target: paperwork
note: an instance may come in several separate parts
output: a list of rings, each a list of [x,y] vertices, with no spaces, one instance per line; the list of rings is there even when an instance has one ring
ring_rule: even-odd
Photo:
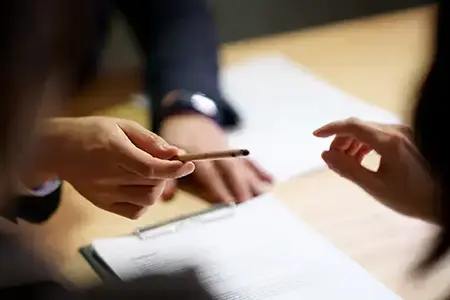
[[[143,240],[135,236],[128,236],[94,241],[93,246],[99,257],[123,280],[127,280],[155,272],[170,272],[193,266],[199,268],[201,280],[210,291],[220,299],[226,300],[267,299],[283,300],[288,299],[322,300],[327,299],[366,300],[397,300],[401,299],[372,277],[357,264],[348,258],[303,223],[271,195],[265,195],[240,205],[228,217],[217,217],[217,211],[209,214],[170,224],[148,232],[148,239]]]
[[[389,123],[399,123],[399,118],[383,110],[360,101],[356,98],[342,92],[281,55],[272,55],[256,58],[236,65],[224,71],[222,75],[223,89],[226,97],[239,112],[243,120],[243,125],[241,129],[230,133],[230,141],[233,146],[250,149],[252,158],[273,174],[276,180],[281,181],[321,168],[325,166],[320,157],[322,151],[328,148],[330,140],[322,140],[312,136],[312,132],[319,127],[331,121],[347,118],[352,116],[367,120]]]
[[[273,175],[276,181],[282,181],[325,167],[320,155],[322,151],[327,149],[329,145],[329,140],[312,137],[312,132],[319,127],[329,122],[350,117],[356,117],[366,120],[388,123],[400,123],[399,118],[389,112],[360,101],[356,98],[341,91],[280,54],[274,54],[254,58],[226,69],[221,73],[222,89],[226,98],[237,110],[243,121],[241,128],[229,134],[231,145],[238,148],[248,148],[251,152],[251,157]],[[139,106],[145,106],[147,102],[144,96],[136,96],[135,103]]]

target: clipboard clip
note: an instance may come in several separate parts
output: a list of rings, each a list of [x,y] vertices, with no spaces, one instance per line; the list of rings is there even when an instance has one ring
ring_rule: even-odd
[[[161,236],[168,235],[176,233],[180,231],[184,228],[194,225],[203,225],[208,223],[215,222],[225,219],[233,217],[236,213],[237,204],[233,203],[232,204],[228,204],[216,206],[212,209],[205,212],[160,226],[154,226],[139,228],[139,227],[134,230],[133,234],[142,240],[146,240],[156,238]]]

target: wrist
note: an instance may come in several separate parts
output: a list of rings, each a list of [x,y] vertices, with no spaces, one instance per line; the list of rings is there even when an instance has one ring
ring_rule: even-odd
[[[38,146],[33,156],[33,159],[20,179],[22,186],[30,190],[32,190],[50,181],[58,180],[59,176],[57,171],[59,162],[61,161],[60,156],[63,151],[60,150],[61,146],[60,135],[62,125],[70,119],[66,118],[55,118],[53,119],[45,120],[41,125],[39,132]]]
[[[183,90],[174,90],[166,95],[163,99],[159,107],[154,111],[153,120],[153,131],[157,133],[160,131],[162,124],[174,118],[179,119],[177,118],[188,116],[199,116],[213,121],[220,126],[222,117],[221,107],[216,100],[218,99],[213,99],[202,93]]]
[[[165,118],[165,119],[161,121],[160,126],[160,131],[163,132],[165,127],[178,122],[183,121],[181,122],[199,121],[212,123],[221,128],[220,124],[215,120],[209,117],[194,111],[186,110],[184,111],[180,111],[179,113],[170,115]]]

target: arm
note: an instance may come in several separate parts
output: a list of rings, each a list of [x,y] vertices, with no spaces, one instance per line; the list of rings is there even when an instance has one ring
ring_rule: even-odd
[[[28,165],[28,170],[16,181],[15,190],[15,195],[0,212],[0,216],[4,217],[11,221],[15,222],[19,219],[34,223],[40,223],[48,220],[58,208],[60,202],[61,190],[61,180],[59,180],[57,175],[49,171],[49,164],[52,160],[53,155],[46,155],[52,152],[47,133],[44,129],[40,131],[40,145],[34,152],[35,156],[30,160],[33,165]],[[47,120],[45,123],[51,120]]]
[[[218,55],[218,42],[212,17],[204,0],[142,0],[126,1],[122,0],[116,2],[133,28],[146,56],[146,89],[151,97],[152,129],[168,142],[188,152],[204,152],[227,149],[229,145],[225,129],[238,125],[240,121],[237,114],[223,98],[220,91]],[[248,159],[231,161],[227,160],[219,163],[205,162],[196,165],[196,169],[192,174],[192,183],[198,195],[208,201],[215,203],[241,202],[247,200],[264,192],[265,186],[271,182],[271,176]],[[177,189],[177,180],[171,180],[166,184],[162,199],[169,200],[174,196]]]
[[[238,118],[233,109],[224,101],[219,88],[218,43],[214,23],[205,1],[201,0],[172,0],[154,1],[137,0],[133,1],[118,1],[118,6],[127,19],[137,38],[146,58],[146,89],[151,98],[153,118],[153,127],[156,132],[165,116],[160,116],[161,103],[165,96],[172,91],[182,89],[203,93],[216,102],[219,113],[216,121],[223,127],[236,125]]]

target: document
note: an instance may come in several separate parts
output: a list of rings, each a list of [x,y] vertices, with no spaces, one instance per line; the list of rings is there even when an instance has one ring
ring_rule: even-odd
[[[221,74],[221,85],[226,99],[235,107],[243,122],[239,128],[229,133],[229,139],[232,147],[249,149],[253,160],[271,173],[277,182],[285,181],[295,176],[299,176],[325,167],[320,154],[329,147],[330,139],[319,139],[313,136],[312,132],[319,127],[329,122],[350,117],[356,117],[365,120],[387,123],[401,123],[399,118],[391,113],[362,101],[338,89],[282,55],[276,53],[250,59],[223,70]],[[134,98],[134,103],[140,107],[147,106],[148,102],[146,98],[137,94]]]
[[[322,151],[328,149],[330,139],[323,140],[313,136],[312,132],[319,127],[329,122],[350,117],[357,117],[361,119],[387,123],[401,123],[398,117],[382,109],[375,107],[341,91],[325,81],[317,77],[304,68],[282,55],[275,54],[254,58],[226,69],[222,74],[222,87],[226,97],[237,110],[244,121],[240,129],[230,133],[230,141],[234,147],[251,149],[251,157],[272,173],[277,181],[282,181],[325,167],[320,155]]]
[[[239,205],[225,216],[204,215],[170,224],[147,233],[146,240],[132,235],[116,238],[95,240],[92,245],[100,258],[124,281],[156,272],[175,272],[187,267],[194,267],[198,269],[201,281],[218,299],[229,300],[265,299],[278,300],[293,299],[317,300],[334,299],[357,300],[398,300],[402,299],[374,279],[361,267],[342,253],[303,223],[272,195],[268,194]]]

